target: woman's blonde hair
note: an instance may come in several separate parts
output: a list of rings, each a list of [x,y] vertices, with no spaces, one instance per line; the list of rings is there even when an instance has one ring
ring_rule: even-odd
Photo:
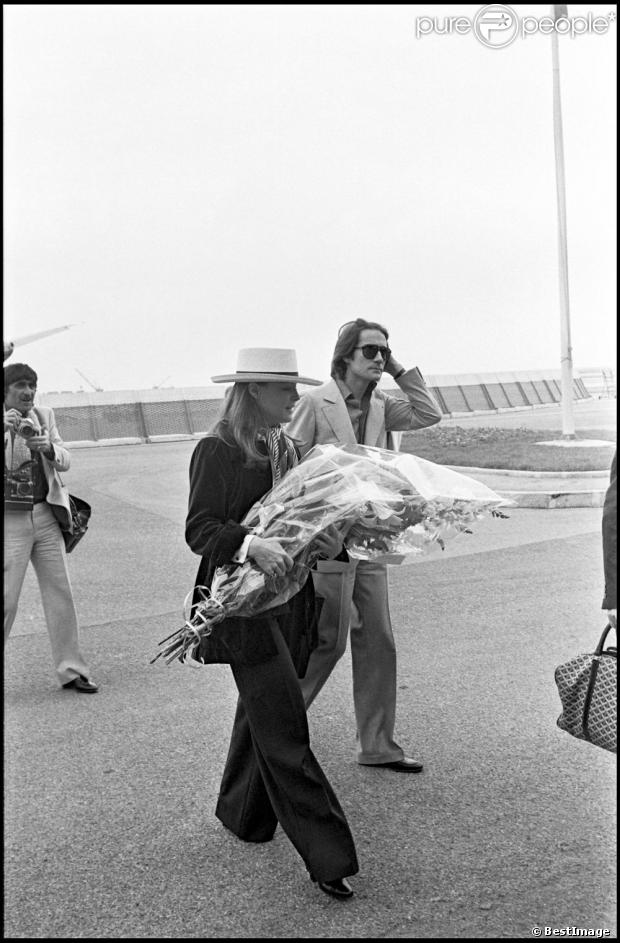
[[[243,454],[246,466],[263,466],[269,463],[269,456],[258,449],[257,441],[259,435],[267,435],[268,430],[264,417],[256,400],[251,394],[248,383],[236,383],[226,391],[223,410],[218,420],[211,430],[211,434],[217,435],[230,445],[236,445]]]

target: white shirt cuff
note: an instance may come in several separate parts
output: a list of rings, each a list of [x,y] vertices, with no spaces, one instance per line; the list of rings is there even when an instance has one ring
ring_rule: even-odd
[[[235,553],[232,558],[232,562],[239,563],[243,563],[246,561],[249,548],[253,535],[246,535],[242,543],[239,548]]]

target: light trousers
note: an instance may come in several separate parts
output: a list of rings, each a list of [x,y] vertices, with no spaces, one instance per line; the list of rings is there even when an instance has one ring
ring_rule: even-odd
[[[38,582],[52,651],[52,657],[60,685],[64,684],[81,675],[89,679],[89,672],[79,648],[78,623],[69,575],[63,537],[54,513],[45,501],[34,505],[32,511],[4,511],[4,638],[5,646],[14,622],[28,564],[32,562]]]
[[[324,599],[318,626],[319,644],[311,654],[305,675],[300,681],[306,707],[310,706],[346,649],[347,639],[350,635],[353,679],[353,697],[357,728],[356,738],[357,760],[360,764],[371,765],[402,759],[405,753],[394,741],[397,681],[396,652],[390,616],[386,565],[365,561],[319,561],[313,575],[315,594]]]

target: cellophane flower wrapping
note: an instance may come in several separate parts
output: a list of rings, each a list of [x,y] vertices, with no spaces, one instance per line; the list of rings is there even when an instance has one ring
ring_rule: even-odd
[[[202,588],[202,601],[192,606],[186,599],[184,626],[160,644],[160,653],[168,663],[179,657],[188,664],[198,664],[192,654],[202,638],[209,635],[224,618],[235,616],[252,618],[288,601],[304,586],[319,552],[312,546],[315,538],[330,527],[339,534],[351,558],[399,564],[435,546],[444,547],[447,540],[472,529],[470,524],[488,514],[505,517],[498,508],[512,503],[474,479],[406,453],[363,446],[339,447],[332,445],[317,445],[247,513],[241,523],[255,536],[278,539],[295,563],[283,577],[269,577],[248,559],[243,565],[229,564],[216,569],[210,588]]]

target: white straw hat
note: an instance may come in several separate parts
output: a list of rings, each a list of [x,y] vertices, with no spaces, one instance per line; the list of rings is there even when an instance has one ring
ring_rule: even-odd
[[[319,385],[323,382],[298,375],[296,351],[292,349],[266,348],[245,348],[239,350],[237,360],[237,373],[211,377],[212,382],[291,382],[309,385]]]

